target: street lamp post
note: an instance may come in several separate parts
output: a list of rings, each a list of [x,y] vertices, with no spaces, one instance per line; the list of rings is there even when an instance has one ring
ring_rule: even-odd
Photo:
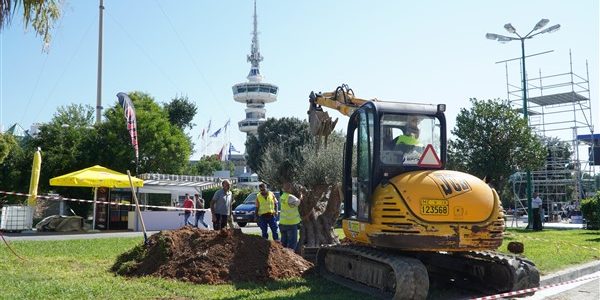
[[[550,33],[556,31],[560,28],[560,24],[557,24],[540,31],[537,31],[544,27],[549,23],[549,19],[541,19],[527,35],[521,36],[512,25],[511,23],[504,24],[504,27],[508,32],[517,36],[518,37],[512,37],[491,33],[486,34],[486,39],[496,40],[502,43],[506,43],[515,40],[521,40],[522,64],[522,78],[523,100],[523,115],[528,125],[529,125],[528,118],[527,87],[525,60],[525,40],[530,39],[537,35],[545,33]],[[531,171],[527,168],[526,173],[527,186],[526,186],[528,213],[528,228],[532,229],[532,201],[531,178]],[[534,33],[535,31],[539,32]]]

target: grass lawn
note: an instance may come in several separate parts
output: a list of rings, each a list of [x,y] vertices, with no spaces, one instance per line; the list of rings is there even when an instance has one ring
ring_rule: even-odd
[[[152,277],[134,278],[126,278],[114,275],[108,271],[117,255],[142,242],[142,238],[111,238],[106,239],[71,240],[59,241],[33,241],[11,242],[12,247],[27,261],[21,261],[9,252],[5,245],[0,245],[0,299],[192,299],[285,299],[289,298],[302,299],[356,299],[357,294],[314,275],[305,278],[262,284],[199,285]],[[505,243],[515,240],[524,242],[526,255],[535,262],[544,274],[575,264],[600,259],[600,231],[572,230],[547,230],[540,232],[528,232],[521,230],[509,230],[510,236]],[[360,299],[366,299],[366,295],[360,295]],[[507,249],[504,244],[500,250]],[[581,246],[596,248],[589,249]]]
[[[11,244],[17,253],[27,259],[23,262],[11,254],[4,244],[0,244],[0,299],[285,299],[289,298],[300,299],[351,299],[354,293],[314,275],[305,278],[261,284],[200,285],[152,277],[128,278],[114,275],[108,271],[114,262],[117,255],[142,242],[142,238],[111,238],[105,239],[70,240],[60,241],[34,241],[12,242]]]
[[[600,259],[600,231],[596,230],[548,229],[536,232],[523,229],[508,229],[506,235],[503,245],[498,250],[508,253],[506,249],[507,244],[512,241],[522,242],[524,245],[524,255],[534,262],[543,275],[571,266]]]

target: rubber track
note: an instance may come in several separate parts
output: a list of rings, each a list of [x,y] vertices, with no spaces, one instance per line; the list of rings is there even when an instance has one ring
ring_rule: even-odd
[[[540,275],[534,263],[527,259],[511,255],[509,255],[493,251],[473,251],[460,255],[466,258],[472,257],[473,258],[485,260],[500,265],[511,270],[513,281],[508,289],[508,290],[497,287],[491,287],[498,292],[504,292],[521,290],[523,289],[539,287],[540,281]]]
[[[421,260],[427,267],[431,278],[435,281],[447,282],[451,280],[454,284],[459,287],[478,291],[485,294],[507,292],[530,288],[538,287],[540,278],[539,273],[532,262],[526,259],[493,251],[471,251],[469,252],[441,253],[424,253],[422,252],[407,254]]]
[[[429,281],[427,271],[424,265],[418,260],[414,258],[399,255],[397,253],[365,247],[357,246],[332,246],[320,248],[317,255],[317,266],[320,274],[330,280],[357,291],[384,299],[392,299],[396,300],[405,299],[426,299],[429,287]],[[343,274],[334,274],[327,270],[325,263],[325,257],[329,254],[334,252],[343,255],[365,259],[389,266],[394,271],[395,279],[395,289],[394,293],[384,291],[384,287],[371,287],[348,278],[344,277]]]

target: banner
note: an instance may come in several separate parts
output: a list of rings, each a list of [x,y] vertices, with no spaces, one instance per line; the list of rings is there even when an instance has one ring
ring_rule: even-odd
[[[126,93],[121,92],[117,94],[119,103],[124,111],[124,116],[127,124],[127,128],[129,132],[131,140],[131,143],[135,150],[135,156],[137,161],[139,159],[139,155],[137,133],[137,127],[136,116],[134,106],[131,100]]]

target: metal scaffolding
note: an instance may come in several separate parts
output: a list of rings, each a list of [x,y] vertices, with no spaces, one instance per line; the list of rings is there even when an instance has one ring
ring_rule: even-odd
[[[591,142],[593,146],[594,129],[593,125],[588,65],[586,60],[586,73],[585,77],[578,75],[573,72],[572,54],[569,50],[570,71],[566,73],[543,76],[540,68],[537,78],[527,78],[527,105],[529,117],[529,126],[548,144],[548,154],[545,166],[538,170],[531,171],[532,181],[532,191],[538,193],[543,200],[545,213],[548,217],[548,221],[556,221],[560,219],[559,215],[563,215],[566,207],[572,208],[578,206],[580,200],[594,194],[597,188],[595,182],[595,171],[593,157],[588,151]],[[527,204],[526,187],[526,172],[517,172],[511,176],[512,187],[515,200],[515,211],[519,210],[526,211]],[[507,95],[512,107],[522,113],[523,93],[522,86],[511,84],[508,80],[508,68],[506,65]],[[589,139],[581,138],[583,136],[591,137]]]

